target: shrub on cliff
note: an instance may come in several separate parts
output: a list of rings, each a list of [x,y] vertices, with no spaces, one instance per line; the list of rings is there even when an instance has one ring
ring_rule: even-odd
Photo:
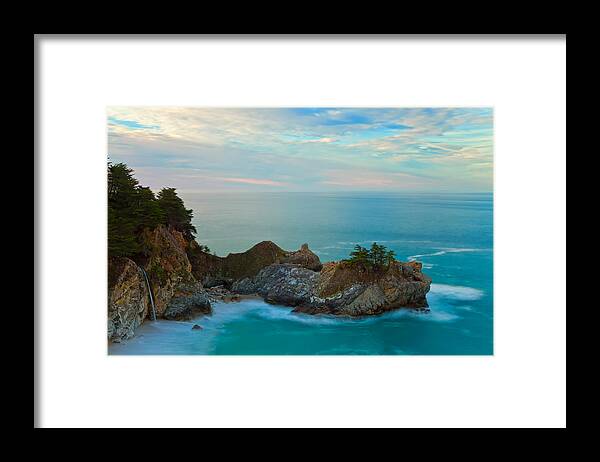
[[[136,230],[138,226],[138,218],[135,212],[139,204],[139,183],[133,176],[133,171],[123,163],[113,164],[109,162],[108,167],[108,251],[110,256],[129,256],[139,252],[139,244],[136,238]]]
[[[384,246],[374,242],[369,250],[368,249],[357,244],[354,249],[350,254],[350,257],[347,261],[354,265],[362,266],[366,268],[381,269],[391,264],[395,259],[395,253],[393,250],[389,250]]]
[[[143,229],[152,229],[161,224],[173,227],[182,233],[187,239],[192,240],[196,231],[191,222],[193,215],[192,210],[186,209],[183,201],[177,194],[175,188],[163,188],[156,197],[150,188],[142,186],[134,176],[133,170],[123,163],[112,164],[108,162],[108,250],[109,256],[117,256],[130,257],[148,252],[142,238]]]
[[[183,201],[177,194],[175,188],[164,188],[158,193],[157,202],[164,215],[165,224],[173,227],[184,234],[186,238],[192,240],[197,231],[191,222],[193,215],[193,211],[190,209],[186,209]]]

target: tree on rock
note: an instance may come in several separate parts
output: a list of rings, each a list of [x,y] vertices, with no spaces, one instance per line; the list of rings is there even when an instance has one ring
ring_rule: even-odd
[[[385,246],[377,244],[378,243],[374,242],[371,247],[369,252],[369,256],[373,266],[378,267],[382,267],[386,262],[386,252],[387,250]]]
[[[108,249],[109,255],[120,256],[129,256],[134,254],[140,249],[136,237],[137,216],[133,212],[138,202],[138,182],[133,176],[133,170],[122,163],[114,164],[108,163]]]
[[[349,262],[354,265],[359,265],[366,268],[371,268],[379,270],[387,266],[388,268],[395,260],[396,256],[394,250],[389,250],[384,246],[374,242],[369,250],[368,249],[357,244],[354,249],[350,254]]]
[[[157,200],[158,204],[163,214],[166,224],[173,227],[184,234],[185,237],[191,240],[197,232],[191,221],[193,217],[193,211],[190,209],[186,209],[183,201],[177,194],[175,188],[164,188],[158,193]]]
[[[351,252],[349,261],[354,264],[359,264],[365,266],[370,266],[371,262],[369,256],[369,250],[357,244],[354,248],[354,251]]]
[[[388,267],[394,262],[396,257],[396,253],[392,250],[388,250],[385,255],[386,263]]]
[[[147,243],[144,239],[144,230],[153,229],[160,225],[168,225],[183,233],[184,237],[191,241],[197,231],[191,222],[193,215],[192,210],[186,209],[183,201],[177,194],[175,188],[163,188],[156,197],[151,189],[140,185],[134,175],[133,170],[123,163],[114,164],[108,161],[107,175],[108,179],[107,191],[108,195],[108,250],[109,256],[119,256],[135,258],[135,256],[147,254],[149,250]],[[210,252],[207,246],[200,246],[203,251]]]

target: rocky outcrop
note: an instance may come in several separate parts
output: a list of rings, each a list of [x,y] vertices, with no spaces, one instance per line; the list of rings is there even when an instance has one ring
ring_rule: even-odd
[[[203,289],[202,284],[196,282],[194,283],[180,284],[170,300],[163,315],[164,318],[170,320],[190,320],[202,314],[207,315],[212,313],[212,307],[208,296]]]
[[[157,317],[162,317],[169,303],[180,286],[197,282],[192,273],[192,267],[186,252],[188,242],[179,231],[163,226],[159,226],[153,230],[146,232],[143,239],[149,258],[144,265],[152,287]]]
[[[150,296],[142,268],[146,271],[153,297],[157,318],[172,319],[189,319],[200,314],[211,314],[211,304],[204,288],[193,276],[191,264],[186,253],[189,244],[179,231],[159,225],[156,229],[145,231],[142,237],[144,253],[133,258],[115,257],[109,258],[108,275],[108,340],[118,342],[132,337],[136,328],[147,318],[151,317]]]
[[[221,257],[204,252],[196,242],[192,241],[186,249],[188,257],[192,267],[192,273],[197,280],[202,282],[207,287],[222,285],[230,289],[234,281],[256,276],[260,270],[272,264],[281,263],[294,263],[318,272],[322,266],[318,256],[309,249],[306,243],[297,251],[285,251],[271,241],[264,241],[257,244],[245,252],[229,254],[225,257]]]
[[[427,309],[428,305],[426,295],[430,287],[431,279],[421,272],[421,264],[417,262],[395,262],[383,269],[375,270],[355,265],[344,261],[328,263],[318,272],[290,263],[274,264],[262,270],[253,278],[245,278],[233,284],[232,291],[244,294],[257,293],[270,303],[294,306],[296,312],[311,314],[327,313],[336,315],[355,316],[372,315],[399,308]]]
[[[244,294],[256,293],[262,297],[268,302],[290,306],[294,306],[310,302],[312,296],[319,278],[319,273],[297,265],[289,264],[273,264],[261,270],[255,278],[245,278],[238,282],[234,283],[232,290],[237,293]]]
[[[108,286],[108,341],[119,342],[132,337],[136,328],[140,325],[148,314],[149,304],[148,293],[143,274],[137,264],[128,258],[115,257],[109,259],[108,270],[109,277]]]
[[[108,339],[114,341],[119,341],[132,337],[136,328],[149,316],[149,293],[141,267],[146,270],[152,291],[157,317],[172,320],[189,320],[201,315],[212,314],[211,301],[239,301],[241,295],[257,294],[269,303],[293,306],[295,311],[310,314],[323,313],[348,316],[360,316],[377,314],[397,308],[424,309],[428,306],[426,296],[432,279],[422,273],[422,265],[417,262],[395,262],[384,268],[376,270],[344,261],[321,264],[319,257],[304,243],[298,251],[285,251],[271,241],[264,241],[241,253],[232,253],[225,257],[220,257],[204,252],[196,242],[187,240],[179,231],[159,225],[156,229],[145,231],[142,238],[144,252],[135,259],[121,258],[109,258]]]
[[[291,252],[287,252],[287,255],[280,261],[283,263],[297,264],[305,268],[315,271],[319,271],[322,269],[322,265],[318,256],[311,251],[305,242],[298,251]]]

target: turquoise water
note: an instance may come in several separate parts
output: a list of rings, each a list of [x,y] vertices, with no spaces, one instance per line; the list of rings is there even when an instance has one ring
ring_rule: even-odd
[[[227,193],[223,194],[182,194],[187,206],[195,211],[194,223],[198,230],[198,240],[220,255],[243,251],[262,240],[271,240],[287,250],[296,249],[306,241],[323,262],[345,258],[355,244],[368,245],[374,241],[393,249],[401,261],[414,259],[423,262],[424,271],[434,279],[428,298],[431,312],[425,315],[403,310],[363,319],[343,319],[327,316],[314,316],[292,313],[290,308],[267,305],[259,300],[245,300],[239,303],[214,305],[214,315],[189,322],[156,321],[144,323],[128,343],[110,345],[109,354],[384,354],[484,355],[493,354],[493,194],[437,194]],[[194,323],[200,324],[204,330],[190,330]]]

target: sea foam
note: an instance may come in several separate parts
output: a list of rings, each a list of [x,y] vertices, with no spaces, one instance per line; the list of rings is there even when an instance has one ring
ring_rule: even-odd
[[[451,253],[459,253],[489,251],[492,249],[468,248],[438,248],[439,250],[435,252],[423,254],[413,255],[408,257],[408,261],[413,261],[419,258],[426,257],[435,256],[439,256]]]
[[[477,300],[483,297],[484,293],[483,291],[475,288],[442,284],[431,284],[431,288],[428,297],[433,296],[438,296],[450,299],[464,301],[470,301]]]

